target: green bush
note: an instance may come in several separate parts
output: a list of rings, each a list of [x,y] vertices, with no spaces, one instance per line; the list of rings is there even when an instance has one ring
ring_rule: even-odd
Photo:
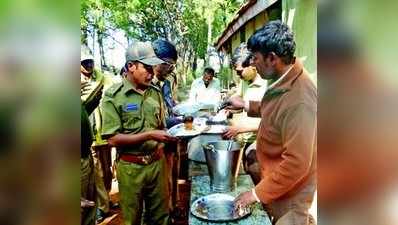
[[[233,72],[231,68],[229,67],[222,67],[220,71],[217,76],[221,83],[221,87],[223,88],[227,88],[229,83],[232,81],[233,81]]]

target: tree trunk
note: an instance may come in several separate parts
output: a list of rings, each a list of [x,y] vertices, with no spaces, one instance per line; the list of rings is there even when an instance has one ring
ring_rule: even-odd
[[[81,31],[81,43],[86,46],[88,46],[88,31],[87,27],[83,27]]]
[[[194,66],[195,56],[196,58],[195,53],[195,52],[191,47],[190,51],[189,66],[193,74],[195,74],[194,71],[193,64]]]
[[[213,21],[212,16],[210,12],[208,19],[207,17],[208,29],[208,46],[212,45],[211,44],[212,34],[212,19]]]
[[[96,36],[96,31],[95,27],[93,27],[92,38],[92,53],[95,61],[95,50]]]
[[[196,74],[197,64],[197,62],[198,58],[196,53],[194,51],[194,54],[192,66],[192,70],[194,74]]]
[[[100,59],[101,71],[102,69],[102,68],[106,66],[105,55],[103,44],[103,34],[98,30],[97,34],[98,38],[99,49]]]
[[[182,63],[182,76],[186,77],[187,74],[185,73],[187,72],[186,69],[186,63],[185,59],[187,50],[187,45],[186,47],[187,42],[185,39],[182,44],[182,53],[181,57]],[[185,81],[184,84],[186,83]]]
[[[182,81],[182,83],[185,87],[186,81],[186,75],[184,71],[184,52],[185,52],[184,48],[184,44],[185,40],[184,39],[179,42],[176,43],[176,47],[178,55],[177,68],[179,68],[177,76],[179,81]]]

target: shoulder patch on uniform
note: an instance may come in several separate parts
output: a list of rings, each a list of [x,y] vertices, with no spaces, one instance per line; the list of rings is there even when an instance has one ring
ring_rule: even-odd
[[[125,112],[129,112],[138,111],[139,109],[139,105],[135,103],[126,103],[128,104],[124,105],[123,109]]]
[[[122,82],[114,84],[106,90],[105,95],[110,96],[108,97],[113,97],[116,93],[117,92],[120,90],[123,85],[123,83]]]
[[[152,84],[150,84],[150,87],[154,88],[155,90],[160,92],[161,91],[160,88]]]

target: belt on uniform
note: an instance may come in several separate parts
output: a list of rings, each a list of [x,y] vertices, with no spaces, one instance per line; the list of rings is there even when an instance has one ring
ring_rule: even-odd
[[[120,159],[127,162],[134,163],[142,165],[148,165],[161,159],[163,155],[163,150],[162,148],[158,148],[152,153],[148,155],[138,155],[126,154],[122,154],[120,155]]]

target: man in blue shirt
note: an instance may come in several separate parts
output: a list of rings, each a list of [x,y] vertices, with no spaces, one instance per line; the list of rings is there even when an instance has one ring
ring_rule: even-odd
[[[158,39],[152,43],[153,48],[158,58],[163,59],[164,63],[154,66],[154,77],[152,81],[154,85],[158,86],[160,88],[167,110],[166,123],[167,129],[177,124],[182,122],[182,120],[176,117],[173,113],[172,108],[177,104],[174,100],[172,82],[172,74],[175,68],[176,63],[177,59],[177,53],[176,49],[174,45],[168,41],[163,39]]]
[[[154,77],[152,83],[160,89],[163,97],[164,103],[167,109],[166,112],[166,127],[169,128],[177,124],[182,122],[182,119],[176,117],[173,113],[172,109],[176,104],[174,100],[173,93],[172,82],[172,75],[177,59],[177,53],[176,49],[174,45],[168,41],[163,39],[158,39],[151,44],[157,57],[163,60],[164,63],[154,66]],[[174,210],[175,200],[176,202],[175,188],[174,188],[177,183],[177,177],[175,176],[176,172],[174,172],[177,168],[173,166],[176,163],[175,154],[177,148],[176,143],[167,143],[165,146],[165,154],[167,162],[168,182],[170,193],[172,199],[169,205],[170,212],[176,211]],[[173,215],[174,213],[170,214]]]

